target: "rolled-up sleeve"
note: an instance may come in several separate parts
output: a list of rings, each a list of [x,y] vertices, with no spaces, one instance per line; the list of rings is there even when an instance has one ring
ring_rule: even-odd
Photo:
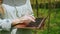
[[[26,0],[26,3],[24,5],[17,7],[18,12],[17,10],[17,12],[19,17],[21,17],[25,15],[30,15],[34,16],[33,11],[31,5],[30,0]]]
[[[26,4],[27,8],[27,12],[31,15],[33,16],[34,15],[33,12],[32,7],[30,1],[31,0],[27,0]]]
[[[4,20],[0,19],[0,30],[3,30],[10,31],[11,27],[11,25],[12,21],[9,19],[2,19]]]

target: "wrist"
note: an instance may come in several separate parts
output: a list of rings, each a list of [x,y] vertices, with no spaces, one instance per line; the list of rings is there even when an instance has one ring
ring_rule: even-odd
[[[17,19],[12,21],[12,25],[17,25],[15,24],[23,23],[22,19]]]

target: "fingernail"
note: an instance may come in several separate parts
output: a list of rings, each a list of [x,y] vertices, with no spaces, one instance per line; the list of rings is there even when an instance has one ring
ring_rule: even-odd
[[[36,22],[34,19],[33,22]]]

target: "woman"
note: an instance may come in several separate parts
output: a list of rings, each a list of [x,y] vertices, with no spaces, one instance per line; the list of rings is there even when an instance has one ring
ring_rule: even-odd
[[[32,21],[35,22],[35,17],[33,15],[32,8],[31,7],[30,0],[0,0],[0,34],[32,34],[32,31],[29,29],[23,29],[21,28],[22,26],[18,25],[15,24],[22,23],[28,24]],[[12,27],[13,25],[17,25],[16,26]],[[21,29],[18,30],[19,27]]]

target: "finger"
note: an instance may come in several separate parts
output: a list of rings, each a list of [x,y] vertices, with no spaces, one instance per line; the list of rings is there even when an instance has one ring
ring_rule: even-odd
[[[24,23],[29,24],[31,21],[32,20],[25,20]]]
[[[34,22],[36,21],[30,17],[29,16],[29,20],[33,21]]]
[[[29,16],[25,16],[25,18],[31,21],[35,22],[35,18],[31,16],[27,15]]]
[[[33,19],[35,19],[35,17],[31,15],[29,16]]]
[[[35,19],[35,17],[31,15],[25,15],[25,17],[32,17],[30,18]]]
[[[32,18],[37,19],[35,17],[31,15]]]
[[[23,22],[24,21],[27,20],[35,22],[35,17],[24,15],[26,16],[22,17]]]

